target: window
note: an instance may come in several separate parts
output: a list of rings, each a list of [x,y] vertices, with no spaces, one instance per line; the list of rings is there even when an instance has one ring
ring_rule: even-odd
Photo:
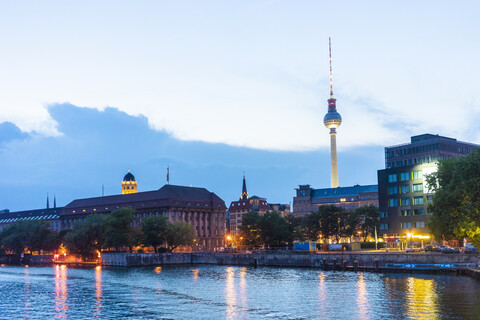
[[[410,191],[410,187],[407,183],[406,185],[402,185],[401,187],[401,191],[402,195],[404,193],[409,193]]]
[[[398,206],[398,199],[389,199],[389,207],[394,207]]]
[[[424,199],[423,196],[418,196],[420,197],[414,197],[414,203],[412,204],[416,205],[419,205],[424,203]]]
[[[412,227],[411,222],[404,222],[402,223],[401,224],[401,228],[404,229],[410,229]]]
[[[397,194],[398,190],[397,186],[390,186],[388,189],[388,194]]]
[[[427,195],[426,199],[427,197],[426,201],[429,202],[433,201],[433,195]]]
[[[411,199],[408,197],[404,198],[401,198],[401,203],[400,205],[402,206],[406,206],[411,205]]]
[[[424,215],[425,213],[423,208],[421,209],[414,209],[414,215]]]
[[[418,221],[420,222],[415,222],[415,227],[418,228],[425,228],[425,222],[423,221]]]
[[[411,216],[412,214],[411,210],[409,209],[407,210],[400,210],[400,216]]]
[[[388,181],[389,183],[396,182],[397,182],[397,174],[389,174],[388,177]]]
[[[388,227],[388,223],[386,224],[380,224],[380,230],[386,230],[390,227]]]
[[[423,191],[423,184],[413,184],[412,189],[413,192],[419,192]]]
[[[409,179],[409,172],[404,172],[400,174],[400,180],[403,181],[408,181]]]
[[[412,179],[421,179],[423,176],[421,169],[420,171],[413,171],[412,174]]]
[[[388,212],[382,211],[380,212],[379,213],[381,218],[388,218]]]

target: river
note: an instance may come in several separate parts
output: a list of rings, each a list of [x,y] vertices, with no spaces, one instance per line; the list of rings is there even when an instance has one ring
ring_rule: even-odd
[[[64,266],[48,267],[22,267],[0,266],[0,319],[176,319],[449,319],[480,319],[480,281],[463,276],[445,275],[434,275],[382,274],[358,272],[324,271],[317,269],[190,265],[184,266],[149,267],[125,269],[103,268],[68,268]]]

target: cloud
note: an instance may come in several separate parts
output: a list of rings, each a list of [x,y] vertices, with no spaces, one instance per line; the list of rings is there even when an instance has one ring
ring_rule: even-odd
[[[6,144],[15,140],[22,140],[28,138],[30,135],[27,133],[21,131],[14,123],[10,122],[2,122],[4,123],[0,123],[0,147],[6,145]]]
[[[149,125],[149,119],[142,115],[132,116],[110,106],[102,111],[66,104],[51,104],[48,108],[49,115],[55,123],[59,134],[53,137],[37,134],[27,136],[11,129],[12,124],[1,124],[0,128],[8,127],[16,133],[8,137],[24,137],[9,140],[9,147],[0,149],[0,164],[3,182],[0,186],[0,206],[15,210],[43,207],[46,201],[46,194],[56,194],[58,205],[64,205],[76,198],[100,196],[103,184],[107,195],[121,193],[121,181],[129,167],[137,179],[139,191],[156,190],[166,183],[166,167],[170,166],[170,180],[171,184],[200,186],[216,193],[228,203],[237,199],[241,190],[242,172],[246,172],[249,194],[266,197],[268,201],[290,203],[294,195],[294,188],[300,184],[310,184],[315,187],[328,187],[330,183],[330,163],[329,151],[289,152],[275,152],[242,147],[235,147],[220,143],[189,142],[176,139],[169,133],[152,129]],[[383,165],[383,148],[367,147],[339,153],[340,185],[376,183],[376,170]]]

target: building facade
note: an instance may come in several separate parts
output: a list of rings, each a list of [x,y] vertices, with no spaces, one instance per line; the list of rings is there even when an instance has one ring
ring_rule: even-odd
[[[284,217],[290,214],[290,205],[277,203],[278,204],[269,204],[266,199],[256,196],[249,197],[246,186],[245,175],[243,178],[242,192],[239,201],[232,201],[228,209],[229,213],[228,226],[229,224],[229,232],[233,235],[239,235],[239,227],[241,226],[243,214],[251,211],[255,211],[262,215],[268,212],[275,211],[279,213]]]
[[[429,134],[424,134],[411,137],[410,143],[393,146],[385,148],[385,161],[386,169],[378,170],[379,208],[380,214],[380,233],[390,242],[396,242],[410,238],[414,241],[426,240],[430,239],[428,228],[429,213],[427,207],[433,196],[426,183],[426,177],[437,170],[437,161],[457,157],[464,157],[473,151],[478,145],[459,141],[455,139]]]
[[[166,185],[158,190],[143,192],[136,192],[136,182],[135,189],[129,188],[126,194],[97,197],[74,200],[64,207],[12,212],[3,209],[0,215],[0,229],[16,221],[29,220],[44,220],[49,222],[52,230],[58,231],[71,229],[76,221],[84,221],[87,216],[93,214],[108,214],[115,210],[122,208],[130,208],[135,210],[135,217],[134,226],[139,226],[143,218],[155,215],[167,216],[170,222],[182,221],[190,224],[195,232],[195,243],[201,248],[212,250],[225,245],[226,213],[225,202],[214,193],[202,188],[170,185]],[[127,181],[136,181],[131,172],[126,175]]]
[[[364,186],[358,185],[347,187],[315,189],[311,188],[310,185],[301,185],[296,190],[296,195],[293,199],[293,216],[300,217],[318,211],[319,207],[323,205],[333,205],[341,207],[347,210],[354,210],[360,207],[372,205],[378,207],[378,185],[366,185]]]

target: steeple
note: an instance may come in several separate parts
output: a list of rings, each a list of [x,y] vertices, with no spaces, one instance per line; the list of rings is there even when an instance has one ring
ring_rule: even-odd
[[[244,172],[243,178],[243,182],[242,191],[241,195],[240,200],[248,200],[248,194],[246,186],[245,174]]]
[[[56,208],[56,196],[54,193],[54,200],[53,207]]]
[[[46,208],[49,209],[49,196],[47,191],[47,199],[46,204]]]

